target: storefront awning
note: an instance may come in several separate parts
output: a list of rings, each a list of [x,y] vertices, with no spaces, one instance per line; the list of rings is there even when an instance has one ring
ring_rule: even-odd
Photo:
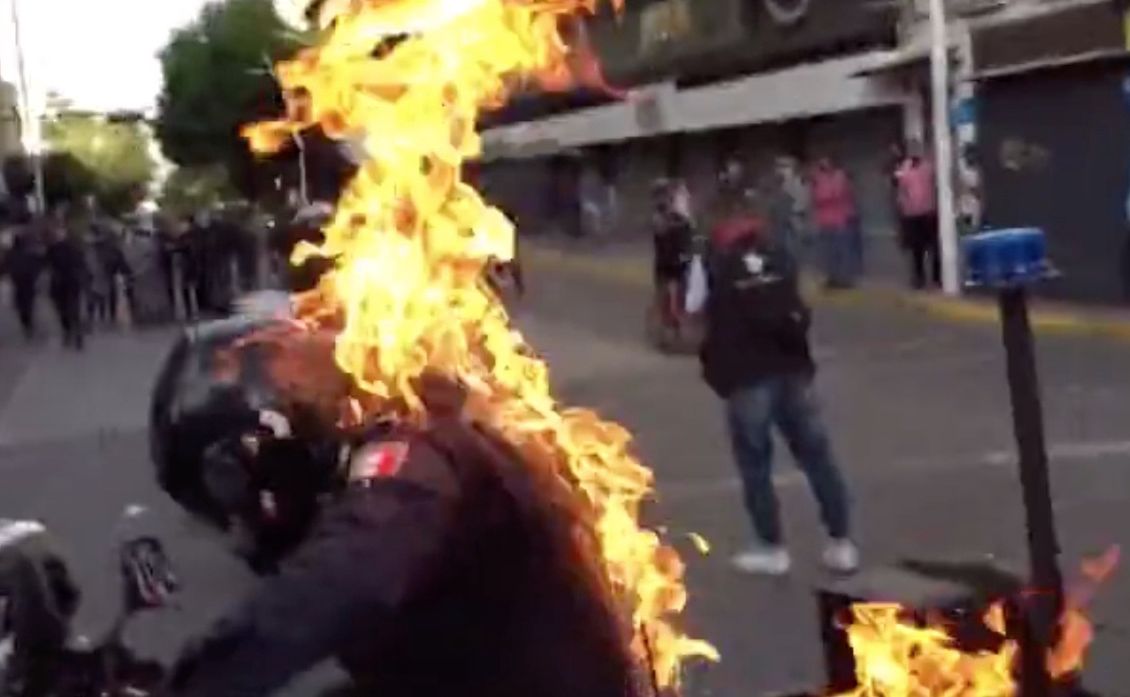
[[[972,80],[981,81],[1028,74],[1089,63],[1104,62],[1130,61],[1130,51],[1123,49],[1100,49],[1069,56],[1047,57],[1016,64],[982,70],[971,76]]]
[[[886,55],[877,58],[875,62],[856,71],[853,76],[870,76],[884,74],[927,64],[930,57],[930,46],[914,44],[899,49],[886,52]]]

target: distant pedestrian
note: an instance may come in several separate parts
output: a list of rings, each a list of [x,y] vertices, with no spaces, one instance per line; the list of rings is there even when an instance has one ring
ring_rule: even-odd
[[[132,299],[132,274],[124,252],[123,232],[114,221],[103,220],[94,225],[94,246],[106,286],[105,318],[111,326],[116,325],[120,317],[120,292],[124,290],[127,300]]]
[[[653,244],[653,276],[656,307],[659,319],[665,328],[677,330],[683,316],[683,300],[694,235],[694,228],[690,210],[689,194],[684,183],[676,180],[661,179],[653,185],[653,211],[651,224]]]
[[[921,289],[927,286],[927,263],[931,283],[936,286],[941,284],[941,267],[939,233],[938,228],[935,171],[932,161],[923,154],[922,146],[917,143],[911,143],[903,160],[897,166],[894,175],[900,224],[901,243],[909,255],[911,271],[910,281],[913,288]]]
[[[22,226],[16,230],[11,247],[5,259],[6,272],[11,280],[13,291],[13,298],[21,328],[26,339],[31,340],[37,335],[36,305],[37,301],[37,288],[44,262],[45,250],[41,224],[37,223]]]
[[[792,561],[786,546],[772,477],[773,455],[772,426],[777,426],[815,494],[829,539],[822,560],[831,571],[850,572],[858,567],[859,554],[850,537],[848,493],[817,405],[813,384],[815,368],[808,341],[810,312],[800,296],[794,261],[766,236],[762,218],[748,213],[738,197],[731,197],[731,206],[711,232],[711,250],[705,261],[705,274],[691,274],[706,281],[688,288],[687,311],[704,310],[705,337],[700,354],[705,381],[726,403],[727,425],[757,543],[733,557],[733,563],[740,571],[776,575],[787,573]]]
[[[60,323],[63,346],[79,350],[84,349],[85,331],[83,319],[83,293],[89,281],[87,263],[80,228],[68,229],[57,212],[50,224],[50,241],[47,251],[47,265],[50,272],[50,296]]]
[[[195,219],[188,219],[177,232],[172,249],[174,264],[177,274],[184,321],[193,322],[197,319],[202,309],[199,294],[202,283],[200,279],[202,272],[200,268],[201,262],[194,232],[196,228]]]
[[[213,247],[213,219],[210,211],[202,211],[195,215],[184,237],[183,257],[186,280],[191,286],[190,293],[193,305],[197,314],[204,314],[213,312],[211,290],[215,269],[211,268],[214,262]]]
[[[770,199],[770,231],[775,241],[787,251],[799,262],[802,257],[802,250],[808,239],[811,222],[811,193],[808,184],[800,170],[797,162],[793,157],[783,156],[776,160]]]
[[[113,290],[110,277],[97,248],[98,242],[93,236],[93,232],[84,226],[72,232],[77,239],[82,251],[85,270],[85,282],[82,293],[85,312],[85,327],[92,328],[100,324],[109,324],[111,319],[110,307]]]
[[[126,262],[130,270],[130,300],[131,320],[135,326],[153,326],[167,321],[174,316],[174,306],[169,303],[164,273],[161,263],[161,246],[156,232],[149,224],[136,226],[129,231],[123,249]]]
[[[165,294],[171,318],[175,320],[178,294],[178,284],[176,262],[177,228],[178,222],[168,216],[162,214],[155,217],[154,222],[155,227],[158,253],[158,264],[162,289]]]
[[[810,175],[811,198],[814,223],[821,247],[826,287],[831,288],[848,288],[854,286],[860,273],[862,260],[862,248],[861,233],[858,229],[858,216],[854,194],[847,173],[828,157],[821,157]]]

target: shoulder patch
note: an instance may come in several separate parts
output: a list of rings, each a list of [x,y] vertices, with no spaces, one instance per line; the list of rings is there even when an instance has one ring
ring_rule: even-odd
[[[743,256],[743,262],[747,271],[754,276],[760,276],[765,270],[767,265],[764,257],[754,252],[750,252]]]
[[[368,480],[395,477],[400,474],[409,453],[409,447],[407,442],[399,441],[389,441],[367,446],[356,453],[351,466],[351,480]]]

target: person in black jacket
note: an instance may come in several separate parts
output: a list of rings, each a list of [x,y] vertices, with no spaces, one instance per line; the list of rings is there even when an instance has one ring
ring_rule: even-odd
[[[830,539],[823,560],[832,571],[851,572],[858,566],[858,552],[850,539],[849,507],[847,491],[816,402],[813,386],[815,367],[808,340],[810,313],[799,293],[795,262],[784,249],[771,243],[762,219],[744,212],[743,193],[728,193],[720,220],[710,233],[712,248],[706,261],[705,286],[696,286],[693,273],[687,300],[688,311],[704,311],[705,335],[700,354],[705,381],[726,403],[727,423],[743,487],[745,502],[758,542],[732,559],[735,566],[746,573],[787,574],[792,562],[783,540],[778,504],[772,481],[772,426],[776,424],[814,491]]]
[[[13,290],[13,295],[18,317],[25,339],[32,340],[37,334],[36,307],[38,280],[44,264],[44,251],[41,226],[36,223],[24,226],[15,233],[12,246],[5,259],[5,269],[11,279]]]
[[[238,318],[200,325],[184,334],[168,359],[155,390],[151,416],[151,444],[161,486],[190,511],[231,533],[255,568],[266,575],[259,587],[177,660],[166,693],[168,697],[255,697],[273,694],[295,677],[328,657],[336,657],[355,682],[348,694],[390,697],[638,697],[641,676],[628,648],[631,634],[609,598],[575,519],[553,496],[561,485],[462,414],[458,389],[445,382],[423,391],[429,412],[426,426],[374,422],[347,434],[333,426],[332,408],[351,384],[334,366],[331,341],[271,322]]]
[[[47,265],[50,271],[50,295],[58,316],[62,332],[63,346],[79,350],[84,349],[85,331],[82,309],[83,297],[89,282],[89,270],[86,258],[86,242],[82,237],[82,228],[67,229],[63,212],[58,212],[49,223],[50,242],[46,254]]]

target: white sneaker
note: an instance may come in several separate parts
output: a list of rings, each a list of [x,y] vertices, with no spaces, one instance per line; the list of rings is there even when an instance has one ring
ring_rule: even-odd
[[[775,576],[782,576],[788,573],[791,567],[791,558],[788,550],[783,547],[768,547],[760,545],[755,545],[733,556],[731,562],[736,569],[744,573]]]
[[[836,573],[845,574],[851,574],[858,570],[860,563],[860,557],[859,550],[850,539],[833,539],[827,545],[823,553],[823,562],[826,568]]]

